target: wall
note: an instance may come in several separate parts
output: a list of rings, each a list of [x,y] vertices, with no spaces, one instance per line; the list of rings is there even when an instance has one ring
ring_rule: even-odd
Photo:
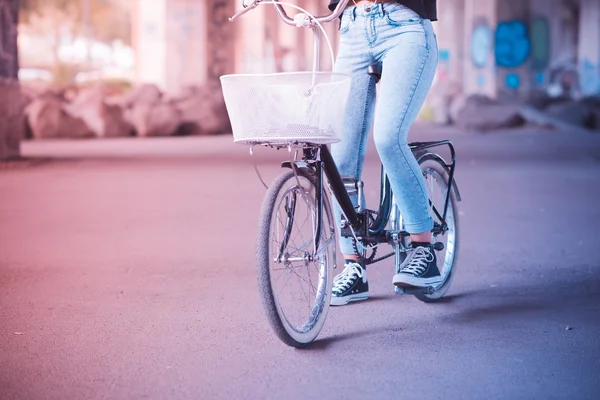
[[[18,0],[0,0],[0,76],[8,78],[17,78],[18,67],[17,38]]]
[[[16,79],[18,75],[17,26],[19,0],[0,0],[0,160],[16,157],[20,154],[20,141],[23,137],[24,123],[20,88]]]
[[[579,34],[578,61],[580,89],[583,95],[596,95],[600,94],[600,2],[597,0],[581,0],[581,20]]]
[[[468,95],[481,94],[491,97],[525,98],[535,89],[551,92],[565,82],[573,82],[574,90],[589,93],[600,93],[600,0],[446,0],[438,2],[440,21],[433,24],[439,37],[440,61],[433,94],[445,102],[458,92]],[[240,0],[137,0],[139,21],[136,25],[138,48],[138,80],[156,83],[173,92],[184,86],[217,79],[220,74],[233,72],[258,73],[282,71],[308,70],[312,68],[313,32],[287,26],[280,21],[271,5],[260,6],[233,23],[226,21],[228,17],[241,8]],[[326,0],[296,0],[295,3],[318,15],[328,12]],[[325,26],[336,52],[339,39],[337,22]],[[323,70],[331,69],[327,46],[323,43],[321,57]],[[290,17],[296,12],[288,7]],[[144,8],[138,7],[144,1]]]
[[[205,1],[189,0],[168,0],[166,10],[166,61],[166,88],[171,92],[178,92],[187,85],[205,83],[208,72],[207,23],[207,5]]]
[[[465,63],[470,63],[470,59],[465,56],[464,38],[465,34],[464,26],[465,20],[465,0],[446,0],[438,4],[438,14],[441,18],[433,24],[437,39],[439,51],[438,66],[433,84],[421,117],[444,124],[450,121],[449,107],[456,97],[462,94],[464,82],[464,73]]]
[[[533,89],[544,91],[554,96],[565,95],[578,96],[579,90],[577,63],[577,48],[580,13],[579,0],[530,0],[530,35],[532,47],[530,65],[531,73],[530,80]]]
[[[531,42],[529,20],[529,3],[522,0],[497,0],[497,21],[494,32],[494,55],[496,66],[497,93],[501,97],[524,97],[531,90],[530,71]]]
[[[229,23],[228,19],[234,12],[234,0],[136,0],[133,15],[133,37],[136,56],[136,79],[138,83],[153,83],[170,93],[176,93],[185,87],[191,85],[202,85],[210,81],[217,81],[220,75],[231,73],[235,70],[235,24]]]
[[[151,3],[146,0],[134,0],[132,16],[133,18],[133,44],[136,55],[136,81],[146,83],[153,83],[164,89],[167,88],[167,63],[166,59],[167,49],[166,22],[165,18],[167,6],[166,0],[153,0]]]
[[[267,6],[260,6],[244,15],[232,23],[239,30],[237,52],[241,54],[240,61],[236,67],[236,72],[245,73],[273,72],[275,68],[273,59],[269,55],[268,49],[272,49],[272,45],[266,39],[267,35],[266,31],[267,13]]]
[[[497,94],[495,59],[494,54],[494,34],[497,18],[496,0],[480,1],[482,0],[465,0],[465,23],[464,48],[468,49],[469,61],[464,63],[463,78],[465,94],[482,94],[490,97],[495,98]]]
[[[235,24],[229,22],[229,18],[235,13],[235,2],[231,0],[206,0],[206,10],[204,19],[205,27],[203,40],[206,42],[207,50],[205,65],[208,67],[206,77],[207,81],[220,84],[218,82],[221,75],[233,73],[235,70],[236,59],[235,48],[236,28]]]
[[[241,32],[238,36],[237,51],[241,55],[241,59],[236,66],[236,71],[242,73],[262,73],[311,70],[313,66],[313,33],[307,29],[300,29],[288,25],[281,21],[273,6],[267,3],[251,11],[235,22]],[[319,16],[328,14],[327,2],[322,0],[296,0],[289,2],[303,8],[315,15]],[[334,49],[335,56],[339,40],[338,25],[337,20],[323,26]],[[321,70],[328,71],[332,69],[330,52],[324,38],[321,43],[320,66]],[[286,7],[286,13],[291,17],[300,12],[290,7]]]

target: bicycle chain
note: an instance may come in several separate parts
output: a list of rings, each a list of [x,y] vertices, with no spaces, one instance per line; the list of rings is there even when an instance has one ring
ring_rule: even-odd
[[[363,257],[361,253],[358,248],[357,239],[354,237],[352,237],[352,243],[355,254],[358,260],[361,264],[365,265],[373,264],[388,258],[395,254],[393,252],[376,259],[375,258],[377,251],[377,246],[372,248],[372,253],[368,258]],[[375,212],[370,210],[366,210],[371,220],[375,220],[374,216]],[[373,245],[365,245],[363,242],[363,247],[367,248]]]
[[[394,255],[396,253],[392,252],[390,253],[375,259],[376,258],[374,258],[377,252],[377,247],[373,248],[373,252],[370,257],[365,258],[361,255],[358,249],[356,239],[352,238],[352,240],[353,248],[359,262],[364,265],[366,266],[367,265],[376,263],[386,259]]]

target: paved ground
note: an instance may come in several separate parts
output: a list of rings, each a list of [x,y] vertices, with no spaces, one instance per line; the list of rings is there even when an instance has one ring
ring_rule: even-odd
[[[39,162],[0,169],[0,399],[298,399],[302,398],[405,399],[597,399],[600,386],[600,258],[597,250],[600,190],[600,137],[525,130],[481,135],[420,126],[411,139],[452,138],[459,153],[458,181],[462,194],[460,271],[446,301],[431,305],[393,294],[391,263],[373,266],[369,271],[372,300],[332,310],[319,340],[312,349],[300,351],[282,345],[269,329],[259,304],[253,262],[257,214],[264,190],[257,180],[245,147],[232,144],[230,137],[24,143],[23,152]],[[287,155],[259,148],[257,159],[267,180],[276,177],[275,161]],[[371,145],[365,180],[376,183],[378,165]],[[370,201],[376,196],[377,184],[367,186]]]

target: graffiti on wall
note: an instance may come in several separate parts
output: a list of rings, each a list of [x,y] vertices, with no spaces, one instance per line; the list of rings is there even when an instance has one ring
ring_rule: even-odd
[[[595,64],[587,58],[585,58],[582,63],[580,70],[580,80],[581,90],[584,95],[594,94],[600,92],[600,65]]]
[[[543,86],[546,81],[546,76],[545,72],[549,65],[551,56],[550,27],[548,20],[543,17],[538,17],[533,19],[530,30],[531,42],[531,67],[534,73],[535,79],[535,83],[539,86]]]
[[[0,0],[0,76],[12,78],[17,78],[18,70],[18,62],[16,42],[17,34],[17,2],[12,0]]]
[[[512,91],[519,89],[521,82],[521,76],[515,71],[509,71],[520,67],[527,61],[530,56],[531,48],[531,43],[526,26],[522,21],[516,20],[500,22],[497,27],[495,33],[494,52],[497,66],[501,68],[509,69],[505,76],[505,84],[506,88]]]
[[[438,55],[438,63],[437,76],[441,81],[445,81],[449,78],[450,70],[450,50],[444,49],[440,49]]]
[[[208,2],[208,15],[210,15],[208,23],[208,36],[209,40],[208,47],[209,64],[208,73],[208,79],[218,81],[220,76],[232,72],[234,67],[234,32],[232,24],[230,24],[228,19],[233,13],[233,7],[228,0],[213,0]]]
[[[473,65],[479,68],[483,68],[487,65],[491,52],[493,39],[491,30],[487,21],[483,20],[476,21],[474,27],[471,38],[471,58]]]
[[[521,83],[521,79],[519,75],[515,73],[510,73],[506,75],[505,82],[507,88],[511,90],[515,90],[518,89]]]
[[[525,24],[520,21],[508,21],[499,23],[496,30],[494,51],[497,65],[504,68],[516,68],[524,64],[529,57],[531,46],[530,41]]]
[[[531,57],[532,67],[534,71],[542,71],[548,67],[550,60],[550,27],[547,18],[536,18],[532,21],[531,28]]]

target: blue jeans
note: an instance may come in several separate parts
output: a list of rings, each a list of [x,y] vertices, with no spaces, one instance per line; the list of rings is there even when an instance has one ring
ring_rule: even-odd
[[[407,231],[414,234],[430,231],[433,226],[424,179],[417,162],[408,145],[408,133],[418,114],[432,83],[437,65],[438,53],[436,38],[430,21],[424,19],[405,6],[395,3],[381,3],[348,7],[343,13],[340,23],[340,43],[335,70],[352,76],[351,92],[347,107],[343,140],[331,146],[332,154],[341,175],[352,176],[360,180],[363,166],[367,139],[374,118],[373,132],[375,145],[387,174]],[[368,66],[375,63],[382,63],[382,76],[378,90],[378,102],[375,108],[375,80],[367,74]],[[340,247],[343,254],[354,254],[350,238],[340,238]],[[341,211],[336,201],[335,210],[339,222]],[[358,199],[356,195],[351,197],[355,207]]]

